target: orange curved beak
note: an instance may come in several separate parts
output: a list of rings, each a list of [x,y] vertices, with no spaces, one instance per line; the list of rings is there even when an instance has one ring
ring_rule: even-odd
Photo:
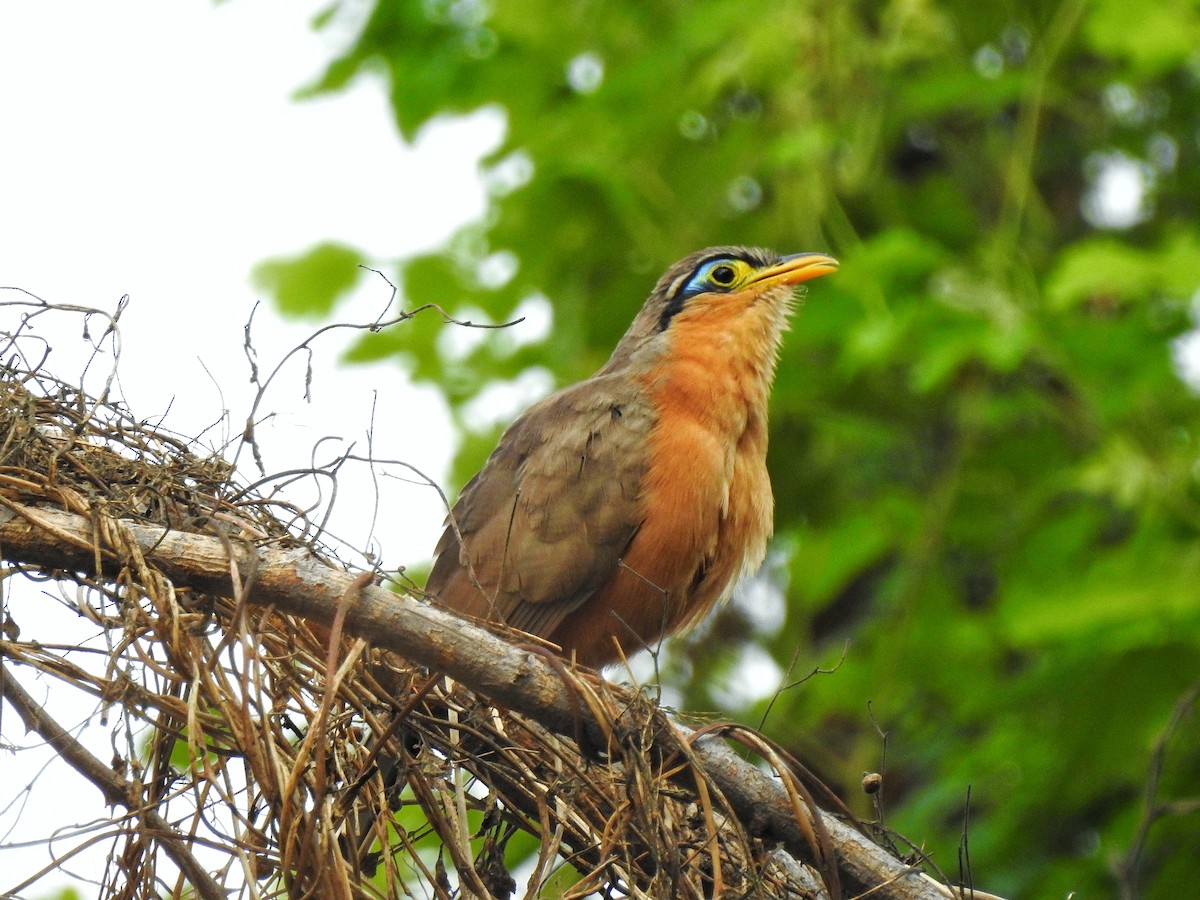
[[[839,264],[837,260],[827,255],[816,253],[800,253],[786,256],[778,263],[760,271],[747,286],[764,288],[779,285],[796,285],[814,278],[837,271]]]

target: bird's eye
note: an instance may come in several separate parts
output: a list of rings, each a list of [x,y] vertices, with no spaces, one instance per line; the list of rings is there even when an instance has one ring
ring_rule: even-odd
[[[723,264],[715,267],[710,272],[709,277],[713,284],[722,287],[728,287],[734,283],[736,276],[736,272],[732,266]]]

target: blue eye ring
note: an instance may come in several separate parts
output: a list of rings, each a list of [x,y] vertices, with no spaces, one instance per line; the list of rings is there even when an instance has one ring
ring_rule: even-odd
[[[685,285],[682,293],[686,296],[693,296],[715,290],[720,291],[729,289],[737,285],[739,260],[728,256],[710,260],[699,267]]]

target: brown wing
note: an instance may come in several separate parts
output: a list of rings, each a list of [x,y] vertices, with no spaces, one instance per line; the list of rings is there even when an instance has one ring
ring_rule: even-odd
[[[438,555],[426,588],[438,604],[479,619],[503,621],[519,629],[551,639],[560,622],[610,578],[641,521],[640,498],[646,440],[654,422],[635,382],[622,375],[600,375],[554,394],[530,409],[510,427],[483,468],[464,488],[436,550]]]

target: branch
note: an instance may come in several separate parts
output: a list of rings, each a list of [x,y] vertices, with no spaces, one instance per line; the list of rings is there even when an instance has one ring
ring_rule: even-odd
[[[1133,839],[1127,852],[1113,862],[1112,869],[1118,883],[1122,900],[1132,900],[1140,895],[1137,882],[1142,857],[1153,826],[1162,818],[1169,815],[1184,815],[1194,813],[1198,807],[1193,803],[1185,801],[1179,806],[1159,798],[1159,789],[1166,762],[1167,750],[1178,729],[1200,697],[1200,682],[1189,687],[1177,701],[1167,724],[1154,742],[1143,795],[1143,813]]]
[[[355,587],[359,577],[330,567],[303,549],[254,548],[211,537],[123,520],[114,521],[139,548],[146,559],[177,585],[227,597],[241,595],[251,604],[272,608],[330,626],[345,595],[357,593],[345,610],[344,630],[445,675],[568,738],[581,734],[595,746],[604,746],[610,735],[589,710],[581,712],[558,670],[537,654],[515,646],[448,613],[377,586]],[[811,850],[791,799],[780,784],[734,754],[722,740],[701,735],[695,742],[695,759],[724,794],[734,812],[762,841],[781,845],[796,858],[812,860]],[[93,542],[95,531],[89,518],[52,509],[29,507],[1,497],[0,542],[6,559],[50,568],[94,572],[98,555]],[[871,891],[873,897],[935,900],[964,895],[894,858],[857,831],[828,814],[812,810],[832,841],[834,858],[847,886],[856,892]],[[122,565],[115,554],[101,550],[101,565],[114,574]],[[233,584],[230,572],[253,573],[251,586]],[[973,897],[989,897],[974,890]]]
[[[42,709],[5,667],[0,666],[0,697],[9,702],[30,731],[36,732],[72,767],[98,788],[108,804],[122,806],[141,820],[172,860],[186,876],[199,896],[207,900],[224,900],[226,893],[190,852],[187,840],[152,808],[143,805],[138,787],[128,781],[117,777],[110,766],[106,766]]]

